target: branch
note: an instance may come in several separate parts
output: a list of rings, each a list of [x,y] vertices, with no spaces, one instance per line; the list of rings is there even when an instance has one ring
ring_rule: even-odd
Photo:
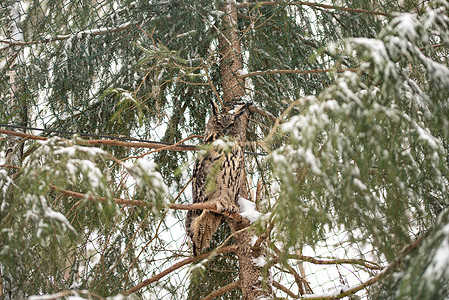
[[[349,8],[341,6],[328,5],[305,1],[295,1],[287,3],[278,2],[274,1],[263,1],[259,2],[247,3],[238,4],[237,7],[240,8],[244,8],[250,6],[266,6],[283,5],[281,4],[288,5],[302,6],[317,7],[327,9],[339,10],[347,12],[363,14],[368,14],[386,16],[390,16],[390,14],[384,12],[365,10],[366,9]]]
[[[217,254],[225,253],[234,251],[237,247],[236,245],[233,245],[225,247],[195,256],[190,257],[175,264],[165,270],[154,276],[150,278],[145,280],[139,284],[121,293],[124,295],[128,295],[133,293],[150,284],[159,280],[163,277],[176,270],[183,266],[199,260],[205,259]]]
[[[292,298],[294,299],[298,299],[299,297],[300,296],[296,295],[288,289],[282,285],[278,282],[273,280],[273,286],[282,291],[288,295]]]
[[[353,68],[350,68],[346,69],[324,69],[302,70],[275,70],[257,71],[246,73],[239,73],[240,78],[245,78],[252,77],[260,75],[283,74],[310,74],[325,73],[335,71],[339,72],[339,73],[347,71],[355,72],[359,70],[354,68]]]
[[[210,300],[214,299],[219,296],[227,292],[235,289],[240,288],[240,281],[235,281],[220,288],[214,291],[202,299],[203,300]]]
[[[276,121],[276,117],[275,117],[270,113],[254,105],[250,105],[249,107],[249,111],[252,112],[254,112],[266,117],[271,121],[274,122]]]
[[[60,189],[53,185],[50,185],[50,187],[53,191],[58,192],[66,196],[75,198],[86,199],[90,201],[96,201],[103,202],[108,201],[106,197],[91,195],[89,195],[68,190],[62,189]],[[149,206],[150,203],[140,200],[129,200],[117,198],[114,198],[114,202],[117,204],[129,205],[140,206]]]
[[[195,146],[191,145],[168,145],[156,143],[146,142],[128,142],[116,140],[108,140],[103,139],[99,140],[85,140],[85,143],[89,145],[100,145],[119,146],[135,148],[145,148],[165,150],[176,151],[195,151],[199,149]],[[28,134],[21,132],[12,131],[8,130],[0,129],[0,133],[3,133],[9,135],[18,136],[26,139],[35,140],[49,140],[45,137]]]
[[[297,273],[286,261],[275,258],[274,262],[280,263],[282,265],[287,269],[290,274],[292,274],[298,287],[299,293],[302,295],[306,294],[305,293],[304,288],[306,287],[310,288],[308,282]],[[273,244],[273,248],[276,254],[278,255],[280,254],[280,250],[274,245]]]
[[[106,299],[101,296],[93,293],[86,290],[67,290],[69,291],[64,291],[53,294],[43,295],[37,295],[31,296],[26,299],[33,300],[53,300],[69,298],[68,296],[75,296],[74,298],[83,298],[78,295],[84,295],[88,297],[88,299]]]
[[[300,255],[290,255],[287,257],[292,258],[294,258],[302,260],[310,263],[317,264],[325,265],[338,264],[356,264],[361,265],[367,268],[377,270],[381,270],[384,268],[373,262],[361,259],[342,259],[326,260],[322,260],[316,259],[312,257]]]
[[[95,29],[89,29],[70,34],[64,35],[57,35],[53,37],[47,38],[43,38],[39,41],[23,42],[11,39],[0,40],[0,43],[7,44],[7,45],[1,48],[0,47],[0,51],[11,47],[18,46],[26,46],[45,43],[61,40],[66,40],[76,36],[77,37],[82,37],[88,35],[95,36],[103,34],[117,32],[125,30],[134,25],[134,24],[128,22],[116,27],[106,27]]]
[[[338,294],[326,295],[308,295],[302,298],[303,299],[321,300],[334,299],[338,299],[349,296],[377,282],[385,277],[396,269],[398,265],[402,262],[403,258],[417,248],[421,243],[426,235],[426,233],[424,233],[414,242],[404,247],[401,252],[399,256],[386,268],[380,272],[375,276],[364,282],[359,285],[350,288],[342,291]]]
[[[193,210],[204,209],[218,213],[228,217],[237,221],[247,220],[238,213],[229,214],[223,213],[217,210],[215,204],[209,203],[180,204],[172,203],[167,204],[168,208],[172,209],[183,210]],[[63,189],[58,189],[55,185],[50,185],[51,189],[64,195],[75,198],[86,199],[90,201],[98,201],[103,202],[108,201],[106,197],[85,194]],[[142,206],[148,206],[151,204],[145,201],[139,200],[129,200],[118,198],[113,198],[114,202],[117,204],[127,205]]]

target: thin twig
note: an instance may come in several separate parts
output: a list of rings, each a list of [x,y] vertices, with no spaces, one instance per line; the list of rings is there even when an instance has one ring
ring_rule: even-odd
[[[275,117],[270,113],[254,105],[250,105],[249,107],[249,111],[252,112],[254,112],[266,117],[271,121],[274,122],[276,121],[276,117]]]
[[[263,6],[286,5],[293,5],[297,6],[299,5],[303,6],[316,7],[327,9],[339,10],[347,12],[363,14],[368,14],[386,16],[390,16],[390,14],[388,13],[371,10],[343,7],[344,6],[336,6],[332,5],[320,4],[314,2],[302,1],[294,1],[286,3],[285,2],[267,1],[262,1],[260,2],[244,3],[236,5],[239,8],[244,8],[250,6]]]
[[[222,287],[214,291],[202,299],[203,300],[210,300],[214,299],[219,296],[227,292],[235,289],[240,288],[240,281],[235,281]]]
[[[17,166],[11,165],[0,165],[1,168],[8,168],[15,169],[19,169],[19,170],[23,168]]]
[[[278,282],[273,280],[273,286],[282,291],[288,295],[292,298],[294,299],[298,299],[299,297],[300,296],[296,295],[288,289],[282,285]]]
[[[95,202],[96,201],[103,202],[108,201],[106,197],[91,195],[76,192],[59,188],[53,185],[50,185],[50,187],[53,191],[58,192],[69,197],[84,199]],[[115,198],[113,199],[116,204],[128,205],[139,206],[148,206],[151,204],[149,203],[144,201],[138,200],[129,200],[123,199]]]
[[[355,264],[360,265],[369,269],[378,270],[383,270],[381,269],[385,268],[373,262],[361,259],[342,259],[324,260],[316,259],[312,257],[300,255],[290,255],[287,257],[302,260],[310,263],[317,264],[326,265],[347,264]]]
[[[138,159],[150,154],[161,151],[165,150],[169,150],[173,148],[174,147],[178,146],[186,141],[187,141],[194,138],[203,138],[203,136],[197,135],[192,135],[188,137],[187,137],[172,145],[168,145],[164,147],[162,147],[158,149],[152,150],[150,151],[137,156],[127,157],[121,160],[123,161],[134,158]]]
[[[240,74],[238,75],[242,78],[246,78],[261,75],[283,74],[314,74],[332,72],[336,71],[340,73],[343,72],[347,71],[356,72],[359,70],[355,68],[341,69],[335,69],[329,68],[331,69],[323,69],[301,70],[275,70],[257,71],[246,73]]]

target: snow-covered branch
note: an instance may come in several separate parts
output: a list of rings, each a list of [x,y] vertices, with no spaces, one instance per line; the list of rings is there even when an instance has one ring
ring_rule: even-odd
[[[127,29],[131,27],[136,24],[128,22],[123,24],[116,27],[103,27],[95,29],[89,29],[81,31],[74,33],[63,35],[58,35],[51,37],[43,38],[40,40],[27,42],[14,39],[10,38],[8,39],[0,40],[0,43],[6,44],[6,46],[0,48],[0,51],[11,47],[20,46],[28,46],[32,45],[45,43],[62,40],[66,40],[74,37],[95,36],[103,34],[112,33],[122,31]]]

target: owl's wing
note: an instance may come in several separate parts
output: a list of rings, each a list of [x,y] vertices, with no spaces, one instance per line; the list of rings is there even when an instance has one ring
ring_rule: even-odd
[[[193,249],[194,254],[198,255],[204,247],[208,247],[210,239],[213,233],[218,227],[223,216],[216,214],[201,210],[188,210],[185,224],[188,236],[192,239]],[[206,191],[207,177],[212,170],[214,163],[221,159],[222,155],[213,149],[212,149],[197,160],[194,167],[192,184],[193,186],[193,203],[203,203],[208,201],[214,193]]]
[[[194,167],[193,176],[193,203],[203,203],[209,200],[210,196],[214,193],[207,191],[206,187],[208,175],[212,171],[213,165],[222,159],[223,155],[214,149],[211,149],[202,157],[197,160]]]

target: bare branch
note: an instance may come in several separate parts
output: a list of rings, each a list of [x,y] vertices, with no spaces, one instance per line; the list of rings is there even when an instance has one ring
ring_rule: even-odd
[[[246,78],[261,75],[284,74],[310,74],[325,73],[335,71],[342,73],[341,72],[349,71],[353,72],[357,72],[359,70],[355,68],[349,68],[347,69],[323,69],[301,70],[275,70],[257,71],[246,73],[241,73],[238,75],[242,78]]]
[[[327,9],[337,10],[354,13],[363,14],[368,14],[386,16],[390,16],[390,14],[388,13],[371,10],[359,9],[355,8],[351,8],[340,6],[321,4],[313,2],[303,1],[293,1],[288,3],[272,1],[262,1],[260,2],[244,3],[236,5],[238,8],[242,8],[250,6],[264,6],[285,5],[306,6],[313,7],[317,7]]]
[[[298,299],[299,297],[300,296],[296,295],[288,289],[282,285],[278,282],[273,280],[273,286],[282,291],[288,295],[292,298],[294,299]]]
[[[127,295],[131,294],[150,284],[159,280],[163,277],[176,270],[184,266],[193,262],[207,258],[218,254],[230,252],[235,251],[237,247],[236,245],[232,245],[225,247],[195,256],[190,257],[175,264],[158,274],[150,278],[145,280],[139,284],[121,293]]]
[[[276,117],[275,117],[270,113],[254,105],[250,105],[249,107],[249,111],[252,112],[254,112],[266,117],[271,121],[274,122],[276,121]]]
[[[11,165],[0,165],[1,168],[6,168],[15,169],[19,169],[19,170],[23,168],[17,166]]]
[[[0,129],[0,133],[4,133],[4,134],[16,136],[21,137],[26,139],[37,140],[46,140],[49,138],[39,136],[35,136],[35,135],[28,134],[21,132],[12,131]]]
[[[128,157],[122,160],[126,160],[134,158],[141,158],[147,155],[157,152],[165,150],[170,150],[175,147],[178,146],[186,141],[187,141],[194,138],[201,138],[204,136],[196,135],[192,135],[188,137],[184,139],[183,139],[176,143],[172,145],[168,145],[164,147],[162,147],[158,149],[152,150],[150,151],[137,156],[129,157]]]
[[[108,201],[106,197],[90,195],[85,194],[72,191],[63,189],[60,189],[53,185],[50,185],[50,187],[53,191],[58,192],[66,196],[75,198],[86,199],[90,201],[96,201],[103,202]],[[144,201],[138,200],[128,200],[116,198],[114,198],[114,202],[117,204],[129,205],[140,206],[148,206],[150,203]]]
[[[220,288],[214,291],[202,299],[203,300],[210,300],[214,299],[219,296],[227,292],[235,289],[240,288],[240,281],[235,281]]]
[[[85,140],[86,145],[100,145],[119,146],[135,148],[146,148],[163,150],[178,151],[195,151],[199,149],[195,146],[191,145],[168,145],[156,143],[144,142],[128,142],[116,140],[110,140],[103,139],[99,140]],[[21,132],[12,131],[8,130],[0,129],[0,133],[3,133],[9,135],[18,136],[26,139],[35,140],[49,140],[45,137],[28,134]]]
[[[310,263],[317,264],[325,265],[342,264],[355,264],[360,265],[369,269],[377,270],[381,270],[385,267],[383,267],[374,262],[369,261],[361,259],[342,259],[324,260],[316,259],[312,257],[300,255],[291,255],[287,256],[290,258],[294,258],[302,260]]]
[[[180,204],[172,203],[167,204],[168,208],[172,209],[183,210],[190,210],[205,209],[221,214],[237,221],[247,220],[238,213],[228,214],[218,211],[215,204],[209,203]],[[58,192],[64,195],[75,198],[86,199],[90,201],[98,201],[103,202],[108,201],[106,197],[99,196],[89,195],[68,190],[60,189],[53,185],[49,187],[54,191]],[[139,206],[148,206],[152,203],[140,200],[129,200],[118,198],[113,198],[114,202],[117,204]]]

